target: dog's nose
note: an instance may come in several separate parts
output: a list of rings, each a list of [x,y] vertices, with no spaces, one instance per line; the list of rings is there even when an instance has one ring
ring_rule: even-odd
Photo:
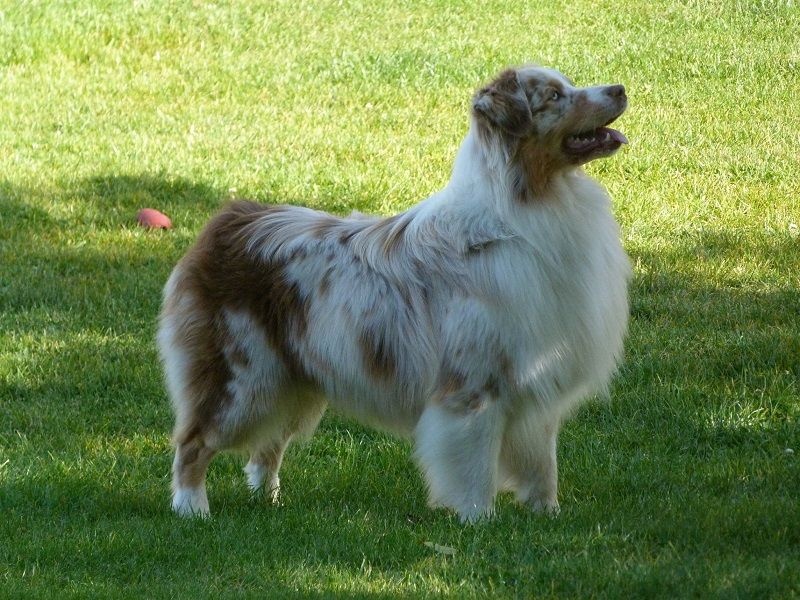
[[[625,89],[623,85],[612,85],[606,87],[605,92],[608,96],[615,98],[623,98],[626,96]]]

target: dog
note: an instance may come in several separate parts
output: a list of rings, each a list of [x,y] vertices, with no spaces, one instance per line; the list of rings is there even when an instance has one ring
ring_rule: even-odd
[[[630,268],[606,191],[582,171],[581,164],[613,154],[628,140],[609,126],[628,106],[623,85],[578,88],[554,69],[526,66],[505,70],[473,96],[469,130],[456,155],[451,178],[444,188],[402,214],[385,218],[357,215],[343,218],[302,207],[234,201],[211,220],[166,282],[157,340],[175,416],[172,509],[180,515],[209,515],[205,481],[208,464],[221,449],[245,450],[250,456],[244,469],[250,487],[277,501],[281,461],[290,440],[311,435],[328,405],[365,423],[413,438],[415,456],[427,484],[430,505],[451,508],[467,523],[491,515],[497,493],[508,490],[535,512],[558,513],[556,440],[562,422],[583,398],[604,393],[621,359],[627,326]]]

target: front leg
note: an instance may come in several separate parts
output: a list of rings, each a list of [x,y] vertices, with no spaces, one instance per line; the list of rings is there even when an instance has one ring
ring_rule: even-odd
[[[500,398],[486,390],[474,391],[461,390],[439,398],[426,407],[415,430],[416,457],[421,466],[428,485],[431,504],[449,507],[457,512],[462,521],[473,522],[492,513],[497,487],[497,467],[504,423],[503,412]]]
[[[556,450],[558,433],[560,426],[560,416],[531,411],[521,419],[510,422],[504,435],[500,458],[500,468],[503,479],[503,487],[514,492],[518,501],[528,506],[534,511],[556,516],[560,510],[557,495],[557,481],[558,475]]]

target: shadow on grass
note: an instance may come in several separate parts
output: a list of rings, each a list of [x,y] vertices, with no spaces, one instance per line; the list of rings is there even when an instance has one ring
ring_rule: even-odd
[[[6,183],[0,184],[0,233],[6,264],[0,274],[0,299],[5,316],[11,321],[14,315],[31,311],[55,315],[68,314],[60,326],[69,327],[68,321],[83,330],[89,317],[101,328],[138,330],[145,324],[142,319],[154,322],[160,300],[161,289],[170,271],[202,225],[228,198],[226,192],[207,185],[175,177],[144,174],[96,177],[76,182],[68,182],[45,189],[16,187]],[[157,208],[172,217],[176,229],[169,231],[146,231],[136,225],[136,213],[143,207]],[[34,329],[42,323],[32,322]]]
[[[106,230],[113,232],[128,228],[136,229],[136,215],[141,208],[149,207],[158,209],[172,217],[176,229],[195,231],[228,200],[233,198],[230,191],[203,183],[165,174],[146,174],[98,176],[76,181],[59,182],[47,187],[24,187],[0,181],[0,217],[5,234],[12,234],[18,230],[29,229],[33,232],[48,233],[47,228],[54,228],[58,233],[73,230],[84,235]],[[300,199],[274,196],[261,191],[243,190],[235,197],[248,197],[267,204],[289,203],[298,204]]]
[[[97,327],[125,328],[123,321],[131,322],[131,330],[143,326],[138,316],[154,320],[162,286],[170,271],[202,226],[230,197],[228,192],[205,184],[167,175],[142,174],[101,176],[75,182],[65,182],[46,188],[26,188],[0,182],[0,241],[3,245],[4,268],[0,272],[0,301],[7,317],[30,310],[71,314],[83,328],[82,317],[89,315],[102,321]],[[144,207],[156,208],[171,217],[175,228],[169,231],[147,231],[137,226],[136,215]],[[278,198],[262,195],[255,199],[266,204],[295,203],[293,198]]]
[[[10,239],[16,229],[37,229],[43,227],[51,227],[56,225],[56,221],[49,213],[39,206],[47,201],[41,194],[34,193],[31,189],[18,187],[6,182],[0,182],[0,232],[0,240]]]
[[[99,215],[108,215],[106,221],[110,226],[133,223],[138,210],[147,207],[158,209],[172,217],[175,227],[196,231],[227,201],[237,198],[246,198],[267,204],[302,204],[302,199],[283,196],[278,197],[262,190],[226,190],[176,177],[165,175],[121,175],[93,177],[80,182],[73,188],[76,195]]]
[[[800,273],[800,241],[787,236],[782,238],[762,236],[754,240],[735,234],[704,231],[700,236],[684,241],[677,239],[670,249],[662,252],[632,251],[630,256],[636,267],[636,275],[630,289],[632,335],[646,339],[661,340],[662,350],[669,352],[672,365],[684,367],[690,362],[699,376],[723,379],[744,376],[757,372],[780,372],[800,377],[800,287],[792,273]]]

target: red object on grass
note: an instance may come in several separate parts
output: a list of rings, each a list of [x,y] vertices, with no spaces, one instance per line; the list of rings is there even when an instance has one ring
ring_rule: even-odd
[[[152,208],[142,208],[137,215],[137,220],[140,225],[147,228],[156,229],[168,229],[172,227],[172,222],[166,215]]]

